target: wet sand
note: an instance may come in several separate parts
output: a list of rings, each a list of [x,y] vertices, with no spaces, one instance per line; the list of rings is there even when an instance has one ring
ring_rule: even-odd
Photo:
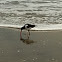
[[[27,39],[27,37],[25,33],[27,32],[23,32],[22,34],[23,38],[24,39],[20,40],[20,30],[12,29],[4,28],[0,28],[0,62],[62,62],[62,31],[37,31],[39,32],[35,31],[31,31],[31,34],[29,39]]]

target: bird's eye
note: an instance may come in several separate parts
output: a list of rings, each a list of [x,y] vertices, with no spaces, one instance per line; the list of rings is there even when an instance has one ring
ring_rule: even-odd
[[[29,25],[25,25],[25,28],[29,27],[27,26]]]

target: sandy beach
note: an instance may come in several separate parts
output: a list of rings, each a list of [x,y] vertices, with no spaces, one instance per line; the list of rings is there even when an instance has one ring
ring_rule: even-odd
[[[31,31],[31,34],[29,39],[27,39],[26,32],[23,32],[22,35],[23,39],[21,41],[20,38],[20,30],[14,29],[4,28],[0,28],[0,62],[62,62],[62,31]]]

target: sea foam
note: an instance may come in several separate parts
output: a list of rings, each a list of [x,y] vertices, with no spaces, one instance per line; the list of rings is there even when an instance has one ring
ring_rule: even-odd
[[[37,29],[37,31],[46,30],[62,30],[62,24],[35,24],[36,26],[35,27],[30,30],[32,30],[36,31]],[[0,27],[4,27],[7,28],[5,27],[12,28],[19,29],[24,25],[14,25],[4,24],[0,24]]]

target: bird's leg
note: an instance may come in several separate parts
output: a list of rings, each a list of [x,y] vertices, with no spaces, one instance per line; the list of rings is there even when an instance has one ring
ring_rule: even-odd
[[[21,30],[20,35],[20,41],[22,38],[21,34],[22,32]]]
[[[28,29],[28,38],[29,40],[30,33]]]
[[[30,31],[28,31],[29,35],[30,37]]]

